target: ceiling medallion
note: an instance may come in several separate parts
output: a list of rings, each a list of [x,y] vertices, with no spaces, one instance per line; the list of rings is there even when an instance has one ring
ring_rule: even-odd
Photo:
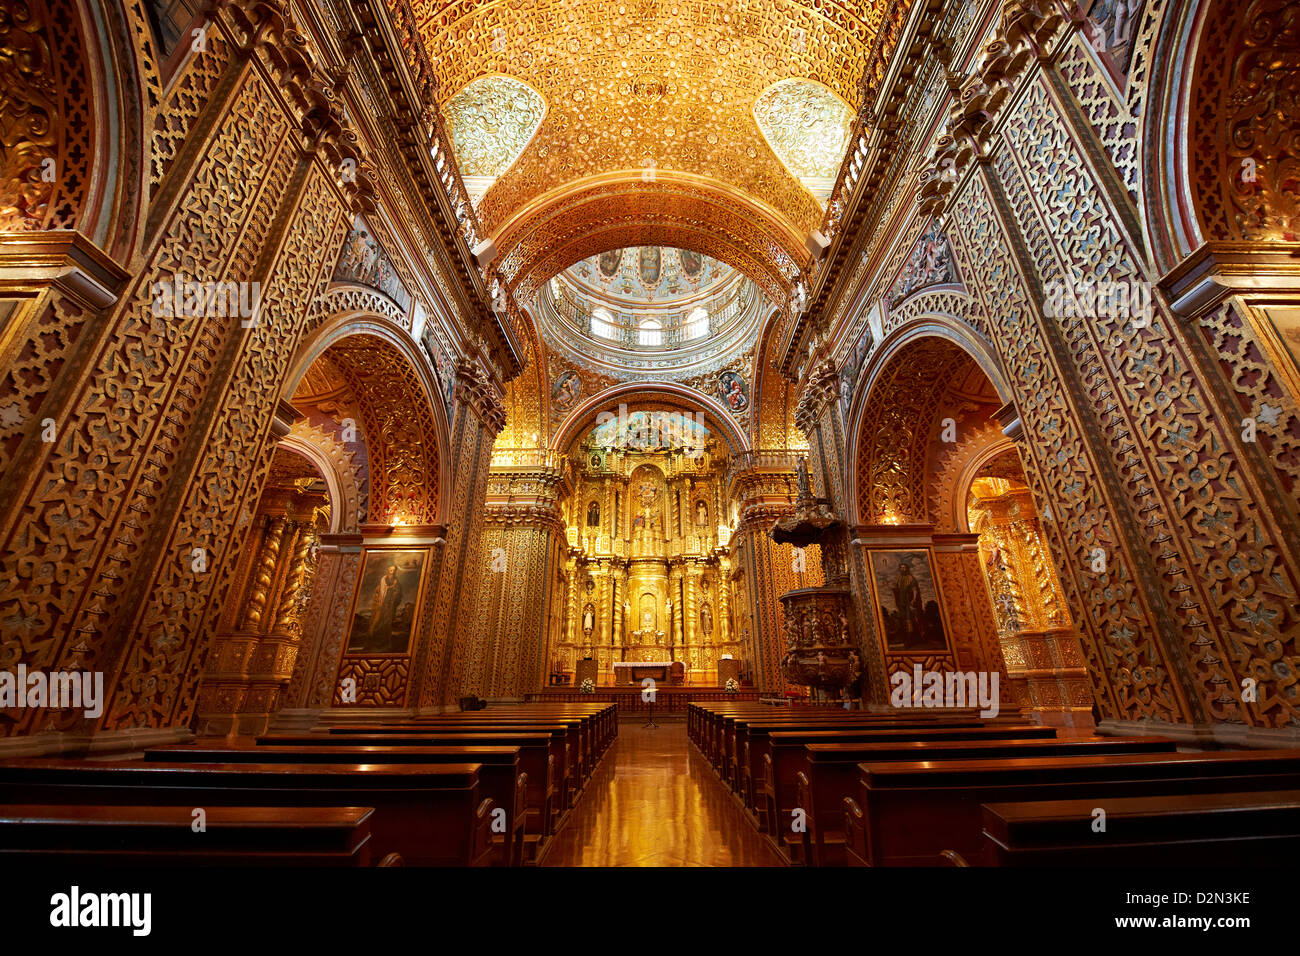
[[[631,90],[633,96],[647,106],[656,104],[664,97],[667,91],[667,87],[663,80],[652,74],[642,74],[634,80]]]

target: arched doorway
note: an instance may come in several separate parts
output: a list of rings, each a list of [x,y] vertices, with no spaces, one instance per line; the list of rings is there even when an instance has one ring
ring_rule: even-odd
[[[305,345],[286,387],[289,399],[282,407],[280,443],[224,609],[200,704],[200,726],[206,733],[260,733],[277,712],[344,704],[404,706],[410,691],[411,663],[422,634],[432,627],[431,599],[441,551],[434,542],[439,509],[442,465],[434,407],[409,346],[397,332],[359,321],[333,328]],[[378,588],[387,600],[370,600]]]
[[[1083,662],[1019,455],[1002,428],[1009,412],[996,364],[972,353],[969,344],[931,330],[923,334],[902,332],[883,346],[858,413],[853,478],[859,594],[875,632],[875,652],[881,656],[887,681],[920,665],[924,671],[998,673],[1003,707],[1015,706],[1050,724],[1090,725],[1092,701]]]

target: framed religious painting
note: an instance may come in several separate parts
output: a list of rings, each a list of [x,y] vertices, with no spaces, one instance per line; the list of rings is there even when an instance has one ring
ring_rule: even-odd
[[[925,549],[875,550],[870,552],[871,580],[879,630],[883,636],[886,654],[940,653],[950,651],[942,607],[938,597],[930,552]]]
[[[408,652],[420,605],[423,573],[427,556],[425,550],[369,550],[364,553],[359,583],[353,602],[345,654],[356,656],[404,655]]]

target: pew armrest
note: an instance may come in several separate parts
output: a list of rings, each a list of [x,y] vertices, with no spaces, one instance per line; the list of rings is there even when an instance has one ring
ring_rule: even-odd
[[[376,864],[379,867],[399,867],[405,865],[401,856],[398,852],[391,852]]]
[[[970,865],[957,851],[951,850],[945,850],[940,853],[941,859],[951,866],[958,867],[969,867]]]
[[[843,800],[843,806],[845,825],[845,844],[851,860],[856,857],[864,866],[867,862],[867,844],[866,823],[863,812],[855,799],[845,796]]]
[[[491,798],[484,798],[477,807],[473,824],[474,829],[471,850],[470,866],[488,865],[494,852],[491,833],[493,802]]]

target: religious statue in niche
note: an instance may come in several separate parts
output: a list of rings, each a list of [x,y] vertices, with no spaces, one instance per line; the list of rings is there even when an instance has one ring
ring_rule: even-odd
[[[706,503],[702,500],[695,501],[695,513],[694,522],[697,527],[705,527],[708,523],[708,511]]]
[[[564,371],[556,378],[552,389],[551,398],[553,407],[561,411],[566,411],[573,407],[581,395],[582,387],[580,378],[574,370],[570,369]]]
[[[600,506],[598,501],[593,500],[589,505],[587,511],[587,523],[588,527],[598,527],[600,523]]]
[[[718,393],[720,398],[734,414],[745,410],[748,406],[747,386],[742,376],[735,371],[727,370],[720,374],[718,382]]]
[[[703,635],[707,638],[712,635],[713,619],[713,614],[710,602],[706,601],[701,605],[700,612],[700,624]]]
[[[658,510],[654,507],[659,492],[651,482],[643,482],[638,489],[637,494],[641,507],[633,521],[633,534],[644,534],[657,529],[659,521]]]
[[[656,631],[657,618],[654,595],[646,593],[640,597],[640,628],[642,632],[652,632]]]
[[[584,635],[589,637],[594,628],[594,605],[588,602],[584,607],[582,619],[582,628]]]

